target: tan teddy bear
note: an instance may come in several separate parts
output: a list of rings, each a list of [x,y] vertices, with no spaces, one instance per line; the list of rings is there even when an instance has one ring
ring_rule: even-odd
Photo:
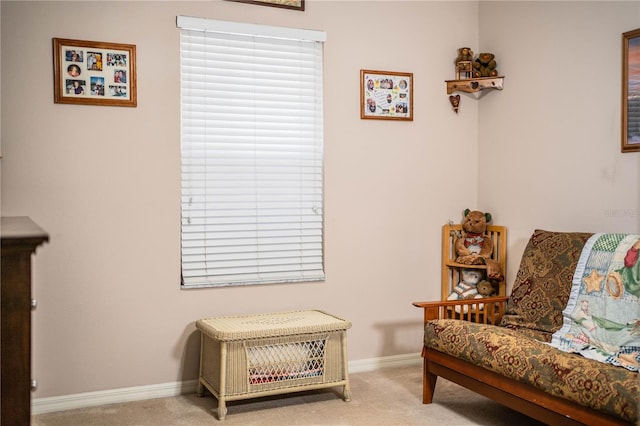
[[[491,220],[491,214],[478,211],[472,211],[466,209],[464,218],[462,224],[463,231],[461,236],[457,238],[454,244],[455,252],[457,256],[456,261],[458,263],[470,265],[485,264],[487,268],[487,279],[501,281],[503,277],[500,265],[492,258],[493,250],[493,241],[485,234],[487,225]]]
[[[476,286],[476,288],[478,292],[481,296],[486,297],[492,296],[495,292],[496,290],[492,284],[492,283],[486,280],[481,280]]]
[[[458,55],[455,61],[458,71],[467,72],[471,72],[472,70],[473,62],[472,64],[474,54],[472,50],[468,47],[463,47],[458,49]]]

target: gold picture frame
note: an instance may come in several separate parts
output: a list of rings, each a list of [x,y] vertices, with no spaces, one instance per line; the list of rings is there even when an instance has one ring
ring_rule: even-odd
[[[305,0],[227,0],[230,1],[244,3],[261,5],[274,7],[305,11]]]
[[[136,50],[136,46],[131,44],[112,43],[58,38],[53,38],[54,98],[54,103],[133,107],[137,107]]]
[[[413,73],[370,70],[362,69],[360,77],[360,119],[400,120],[413,121]]]
[[[622,83],[622,130],[621,150],[623,153],[634,152],[640,152],[640,29],[626,32],[622,34],[623,48]]]

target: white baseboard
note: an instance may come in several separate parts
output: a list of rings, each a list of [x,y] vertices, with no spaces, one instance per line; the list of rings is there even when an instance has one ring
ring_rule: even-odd
[[[107,390],[82,393],[51,397],[35,398],[32,401],[32,414],[34,415],[80,408],[92,407],[102,405],[136,401],[157,398],[176,396],[182,394],[192,393],[196,391],[197,380],[189,380],[189,381],[140,386]]]
[[[422,365],[422,359],[419,353],[415,353],[411,354],[406,354],[359,360],[351,361],[348,363],[350,373],[355,373],[372,371],[384,368]]]
[[[197,385],[197,379],[188,381],[131,387],[51,397],[37,398],[32,399],[32,414],[34,415],[80,408],[92,407],[109,404],[130,402],[149,399],[176,396],[182,394],[195,393]],[[349,373],[355,373],[372,371],[384,368],[420,365],[421,361],[420,354],[407,354],[352,361],[349,362]]]

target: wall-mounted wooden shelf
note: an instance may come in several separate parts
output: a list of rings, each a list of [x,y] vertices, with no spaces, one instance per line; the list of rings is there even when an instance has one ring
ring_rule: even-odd
[[[454,92],[460,92],[473,93],[487,89],[495,89],[502,90],[504,78],[503,76],[498,76],[496,77],[485,77],[455,80],[446,80],[447,88],[447,94],[450,94]]]

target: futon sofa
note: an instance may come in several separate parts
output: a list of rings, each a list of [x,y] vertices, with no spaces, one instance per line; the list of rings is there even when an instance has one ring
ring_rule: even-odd
[[[576,269],[586,244],[592,240],[592,234],[536,230],[526,246],[510,296],[486,298],[479,304],[478,299],[462,301],[418,302],[413,304],[424,309],[423,386],[423,404],[432,403],[437,376],[450,380],[547,424],[578,424],[599,425],[633,424],[639,423],[639,406],[640,384],[638,372],[623,366],[605,363],[554,347],[550,344],[567,324],[566,308],[574,294]],[[615,281],[595,271],[601,286],[583,290],[583,295],[592,297],[607,290],[620,298]],[[640,331],[640,308],[636,320],[622,326],[637,343]],[[638,298],[625,293],[623,297],[637,307]],[[579,333],[571,332],[563,342],[576,340]],[[637,352],[626,356],[638,360]]]

